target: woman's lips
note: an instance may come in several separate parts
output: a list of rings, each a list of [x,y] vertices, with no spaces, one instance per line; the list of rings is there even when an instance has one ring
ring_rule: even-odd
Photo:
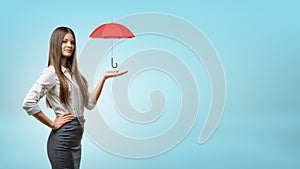
[[[66,49],[65,52],[70,53],[72,53],[72,50]]]

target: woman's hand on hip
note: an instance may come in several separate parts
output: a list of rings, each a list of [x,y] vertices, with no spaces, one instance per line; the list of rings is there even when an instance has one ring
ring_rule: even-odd
[[[74,116],[69,112],[67,112],[63,114],[56,118],[54,122],[53,121],[52,129],[56,130],[63,126],[64,124],[73,120],[74,118]]]

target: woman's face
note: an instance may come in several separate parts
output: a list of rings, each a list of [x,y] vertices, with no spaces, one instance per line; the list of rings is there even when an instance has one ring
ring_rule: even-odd
[[[62,54],[64,57],[68,57],[72,56],[73,52],[75,48],[75,41],[73,35],[70,33],[68,33],[64,36],[62,44]]]

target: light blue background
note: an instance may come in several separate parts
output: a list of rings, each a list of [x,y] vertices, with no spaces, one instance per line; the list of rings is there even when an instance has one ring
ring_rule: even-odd
[[[1,117],[0,130],[1,134],[0,147],[0,168],[50,168],[46,153],[46,141],[50,130],[25,113],[21,107],[23,99],[32,84],[47,64],[49,38],[54,28],[61,25],[65,25],[71,27],[77,35],[78,53],[88,39],[88,35],[98,26],[103,23],[136,13],[147,12],[159,12],[168,13],[182,18],[198,27],[211,41],[217,50],[224,67],[227,83],[227,99],[224,113],[221,123],[212,137],[204,144],[198,144],[197,140],[200,132],[202,119],[198,120],[186,139],[173,149],[164,154],[152,158],[135,160],[115,156],[101,149],[85,136],[83,140],[82,168],[146,168],[265,168],[300,168],[300,146],[300,75],[299,70],[300,14],[299,10],[300,4],[296,1],[208,1],[160,1],[156,0],[148,1],[81,1],[77,0],[42,2],[44,1],[12,1],[1,1],[0,5],[1,31],[0,51],[1,93],[0,109]],[[51,111],[41,105],[52,119]]]

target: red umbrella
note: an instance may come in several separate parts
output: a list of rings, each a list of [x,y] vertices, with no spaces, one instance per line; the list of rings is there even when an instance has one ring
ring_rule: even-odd
[[[104,24],[100,26],[93,31],[89,37],[92,38],[131,38],[135,37],[133,33],[126,27],[123,25],[115,23],[107,23],[109,24]]]
[[[115,23],[107,23],[109,24],[104,24],[98,27],[91,33],[89,37],[92,38],[118,38],[116,39],[125,38],[131,38],[135,37],[133,33],[126,27],[123,25]],[[113,62],[113,50],[112,48],[112,53],[111,64],[113,68],[116,68],[117,66],[117,62],[114,67]],[[113,44],[113,41],[112,42]]]

